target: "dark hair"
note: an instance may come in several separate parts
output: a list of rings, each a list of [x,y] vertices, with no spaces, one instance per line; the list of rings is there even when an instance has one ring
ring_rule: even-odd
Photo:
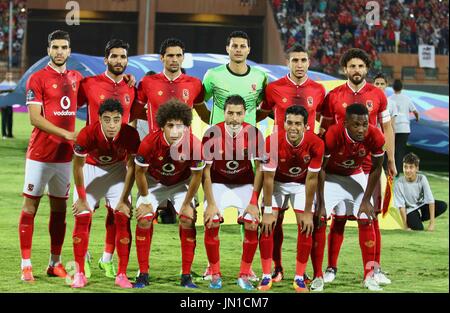
[[[51,43],[51,41],[56,40],[67,40],[70,47],[70,37],[68,32],[61,30],[56,30],[54,31],[48,35],[48,47],[50,47]]]
[[[368,115],[369,113],[367,107],[362,104],[358,103],[354,103],[346,107],[346,117],[348,117],[354,114],[357,115]]]
[[[231,95],[227,97],[224,103],[224,112],[229,104],[236,105],[242,105],[244,108],[244,112],[246,109],[246,104],[244,99],[240,95],[234,94],[236,95]]]
[[[373,81],[375,81],[377,79],[384,79],[384,80],[387,84],[388,82],[387,76],[384,73],[380,72],[379,72],[373,77]]]
[[[105,58],[108,58],[110,54],[110,51],[114,48],[122,48],[126,50],[128,55],[129,46],[130,45],[126,42],[120,39],[112,39],[106,44],[105,51]]]
[[[243,31],[234,31],[228,36],[227,41],[227,45],[228,47],[230,43],[232,38],[242,38],[247,40],[247,44],[250,48],[250,39],[247,33]]]
[[[413,164],[417,167],[418,167],[420,162],[420,158],[415,154],[411,152],[407,154],[406,154],[403,159],[403,163],[409,164]]]
[[[307,53],[307,52],[304,48],[304,47],[297,43],[285,51],[286,60],[287,59],[289,59],[290,53],[297,52],[302,52]]]
[[[358,48],[352,48],[348,50],[342,55],[342,56],[340,60],[340,64],[342,67],[346,67],[348,62],[353,58],[357,58],[363,61],[368,69],[371,65],[371,61],[368,54],[363,50]]]
[[[154,72],[156,71],[151,70],[147,72],[146,71],[145,76],[151,76],[158,73]]]
[[[308,117],[308,113],[306,109],[303,106],[299,105],[293,105],[289,107],[288,107],[285,113],[285,120],[286,122],[287,115],[290,114],[295,115],[299,115],[303,116],[303,120],[305,125],[307,124]]]
[[[108,98],[102,102],[98,111],[98,114],[100,117],[103,113],[108,112],[112,112],[116,111],[123,115],[123,108],[121,103],[119,100],[111,98]]]
[[[159,52],[161,56],[164,56],[168,47],[179,47],[182,49],[183,55],[185,51],[185,46],[183,42],[180,40],[176,38],[168,38],[161,43],[160,47]]]
[[[394,91],[398,92],[402,90],[403,89],[403,85],[401,80],[397,79],[395,80],[394,80],[393,84],[392,88],[393,86]]]
[[[172,98],[160,106],[157,111],[156,117],[156,121],[159,127],[163,128],[168,120],[181,120],[185,126],[190,126],[192,121],[193,116],[192,113],[192,109],[186,104],[175,98]]]

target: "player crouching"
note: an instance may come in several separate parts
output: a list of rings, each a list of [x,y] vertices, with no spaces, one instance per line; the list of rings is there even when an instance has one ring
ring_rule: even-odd
[[[170,200],[179,216],[179,234],[181,242],[182,265],[181,286],[188,288],[198,288],[192,281],[191,270],[196,244],[196,231],[195,227],[196,211],[192,201],[201,183],[203,169],[205,164],[202,158],[201,142],[192,134],[190,127],[192,120],[192,111],[190,107],[176,99],[172,99],[160,106],[157,112],[156,120],[160,130],[147,135],[142,141],[135,159],[136,167],[136,181],[140,195],[136,205],[136,216],[137,220],[136,233],[136,244],[139,272],[134,288],[143,288],[149,284],[149,263],[150,249],[153,231],[153,225],[152,221],[155,216],[155,212],[159,205],[166,200]]]
[[[116,234],[115,239],[119,262],[118,272],[114,283],[122,288],[133,288],[126,274],[131,243],[131,235],[129,223],[131,212],[131,205],[129,199],[130,192],[134,181],[134,157],[139,147],[139,134],[133,127],[122,123],[123,108],[120,102],[114,99],[107,99],[102,104],[98,112],[99,116],[99,121],[82,129],[77,137],[74,147],[75,155],[73,165],[74,180],[76,187],[74,194],[74,203],[72,208],[75,219],[75,225],[73,233],[73,247],[77,271],[71,284],[72,288],[81,288],[86,286],[87,282],[84,269],[85,257],[88,247],[90,225],[95,204],[104,197],[107,205],[114,209],[114,217],[116,228]]]
[[[312,245],[313,217],[313,203],[318,183],[318,177],[322,163],[324,151],[324,145],[321,139],[311,131],[306,131],[306,125],[308,118],[308,113],[303,106],[294,105],[286,109],[284,125],[284,130],[276,131],[266,139],[266,156],[262,169],[264,176],[264,208],[262,217],[260,242],[260,251],[263,275],[258,289],[264,291],[269,290],[272,285],[271,267],[273,248],[273,227],[281,210],[287,210],[289,202],[294,209],[298,226],[296,268],[293,286],[296,292],[309,292],[303,277]]]

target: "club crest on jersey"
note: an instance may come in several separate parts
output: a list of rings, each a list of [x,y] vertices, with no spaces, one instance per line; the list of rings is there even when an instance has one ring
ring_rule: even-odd
[[[252,91],[254,91],[255,93],[256,89],[256,85],[257,87],[256,83],[254,83],[250,86],[252,87]]]
[[[125,101],[128,105],[130,102],[130,98],[129,94],[126,94],[125,97]]]
[[[72,81],[72,88],[75,93],[76,90],[76,81]]]
[[[187,89],[183,89],[182,92],[182,96],[184,101],[187,101],[189,98],[189,90]]]
[[[367,100],[366,102],[366,106],[369,112],[373,110],[373,101],[371,100]]]
[[[159,90],[157,94],[160,96],[164,95],[163,94],[163,92],[161,89],[160,92]]]
[[[27,189],[30,193],[31,192],[34,190],[34,185],[32,184],[28,184]]]
[[[311,159],[310,155],[305,155],[303,158],[304,163],[308,163]]]
[[[307,101],[308,107],[313,107],[313,97],[309,96],[307,99]]]
[[[32,101],[35,100],[35,95],[33,91],[33,89],[32,91],[31,89],[27,91],[26,98],[27,103],[28,101]]]
[[[358,156],[361,157],[365,156],[366,154],[365,148],[364,150],[363,148],[358,151]]]

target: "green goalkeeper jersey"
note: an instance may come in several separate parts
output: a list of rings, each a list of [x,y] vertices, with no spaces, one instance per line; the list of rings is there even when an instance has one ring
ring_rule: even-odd
[[[267,74],[257,68],[248,66],[248,72],[241,75],[233,73],[229,68],[228,63],[208,70],[204,76],[203,83],[205,90],[205,102],[213,96],[213,103],[211,113],[210,124],[213,125],[224,121],[224,104],[227,97],[235,94],[240,95],[245,100],[246,106],[246,113],[245,122],[255,126],[256,124],[256,110],[259,105],[264,99],[264,91],[267,84]]]

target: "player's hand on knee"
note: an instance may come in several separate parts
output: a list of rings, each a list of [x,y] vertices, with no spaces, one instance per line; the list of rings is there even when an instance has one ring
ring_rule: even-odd
[[[194,221],[195,219],[195,211],[190,204],[186,204],[188,205],[182,205],[181,209],[180,207],[180,211],[179,215],[181,216],[184,216]]]
[[[313,213],[309,213],[305,212],[302,215],[301,213],[300,221],[301,231],[302,233],[306,233],[306,237],[312,235],[314,227],[313,218]]]
[[[72,212],[74,216],[83,212],[87,211],[91,211],[88,204],[87,200],[83,199],[78,199],[72,206]]]
[[[138,219],[138,220],[146,216],[147,215],[153,215],[153,208],[151,204],[145,204],[141,203],[136,209],[136,219]]]
[[[259,209],[257,205],[249,204],[243,213],[242,217],[243,216],[244,218],[246,214],[250,214],[254,220],[258,223],[259,223]]]
[[[367,217],[369,220],[373,220],[376,217],[374,208],[370,202],[371,201],[363,200],[361,203],[359,210],[357,214],[357,218],[360,219],[360,216],[364,213]]]
[[[208,204],[204,212],[204,224],[207,228],[211,228],[213,224],[213,220],[216,215],[220,217],[220,213],[216,205],[212,205]]]
[[[128,217],[129,218],[131,218],[132,208],[131,204],[127,201],[127,202],[120,201],[117,205],[116,210],[117,211],[122,213]]]
[[[272,213],[265,213],[262,215],[261,228],[261,232],[266,236],[270,235],[274,228],[275,227],[276,219],[275,215]]]

